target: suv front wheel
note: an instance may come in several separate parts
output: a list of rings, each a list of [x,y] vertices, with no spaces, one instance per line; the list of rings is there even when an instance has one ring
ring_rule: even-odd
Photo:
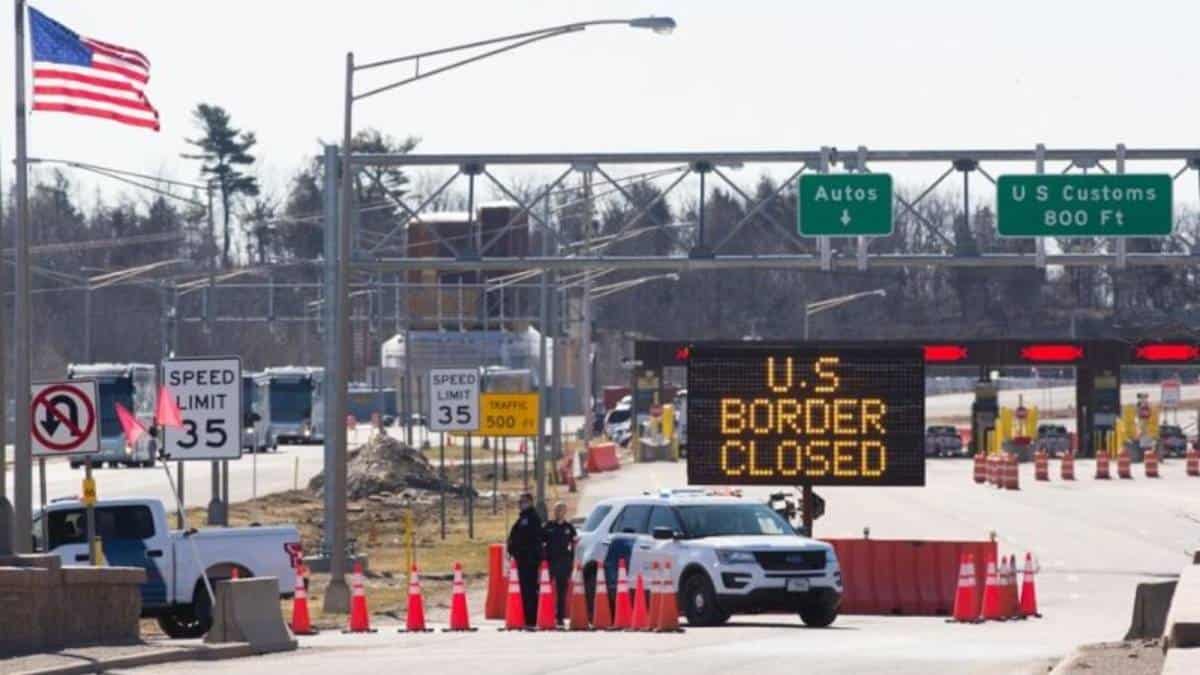
[[[684,610],[689,624],[695,626],[718,626],[727,622],[731,615],[718,606],[715,591],[709,579],[703,574],[694,574],[688,578],[683,587]]]
[[[838,615],[838,611],[837,607],[825,602],[816,602],[803,607],[799,612],[799,616],[806,626],[813,628],[822,628],[830,626],[836,619]]]

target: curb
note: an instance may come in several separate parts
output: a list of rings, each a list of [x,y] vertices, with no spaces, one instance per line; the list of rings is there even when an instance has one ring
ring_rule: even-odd
[[[275,650],[254,649],[249,643],[232,643],[216,646],[204,646],[171,648],[153,652],[93,661],[81,664],[23,671],[19,671],[13,675],[83,675],[106,672],[111,670],[189,661],[213,661],[240,658],[280,651],[289,651],[297,648],[294,640],[290,648]]]

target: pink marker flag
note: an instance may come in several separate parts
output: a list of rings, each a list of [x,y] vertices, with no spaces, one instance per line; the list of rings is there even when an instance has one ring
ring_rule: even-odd
[[[160,426],[178,428],[183,426],[182,415],[175,398],[165,386],[160,386],[155,410],[156,423]]]
[[[128,445],[133,446],[136,444],[140,437],[146,434],[146,430],[138,419],[127,409],[120,403],[115,403],[115,407],[117,415]]]

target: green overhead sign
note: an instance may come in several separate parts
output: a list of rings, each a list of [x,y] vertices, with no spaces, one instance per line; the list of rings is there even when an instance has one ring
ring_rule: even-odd
[[[1172,177],[1165,174],[1102,174],[1098,175],[1002,175],[997,181],[997,218],[999,235],[1009,237],[1121,237],[1170,235],[1173,228],[1172,193]]]
[[[893,188],[892,177],[887,174],[810,174],[799,177],[798,231],[801,236],[886,236],[892,233],[892,218]]]

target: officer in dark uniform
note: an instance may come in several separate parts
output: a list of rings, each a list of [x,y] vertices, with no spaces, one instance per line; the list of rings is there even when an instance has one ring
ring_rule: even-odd
[[[532,627],[536,625],[539,583],[539,568],[544,556],[544,548],[541,519],[533,505],[532,495],[524,492],[519,499],[520,513],[510,532],[507,542],[508,553],[516,561],[523,605],[526,625]]]
[[[568,589],[574,563],[575,545],[577,534],[575,527],[566,520],[567,506],[562,502],[557,502],[553,510],[553,519],[545,524],[544,529],[545,548],[551,576],[556,588],[557,598],[556,616],[559,624],[564,623],[566,616]]]

